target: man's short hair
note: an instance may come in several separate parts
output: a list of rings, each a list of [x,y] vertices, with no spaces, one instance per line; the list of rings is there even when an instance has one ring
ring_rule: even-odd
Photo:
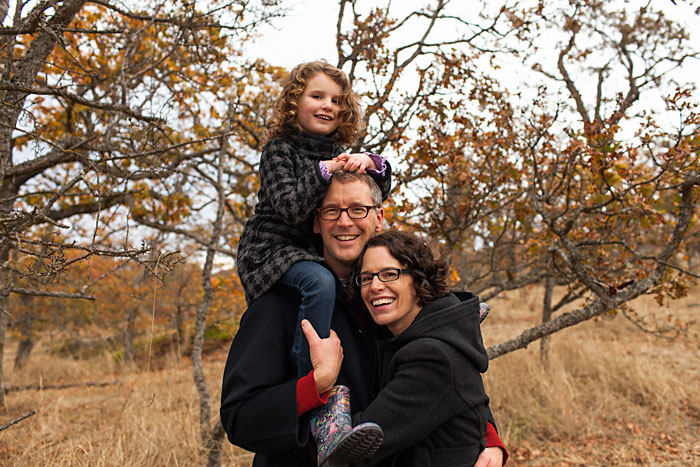
[[[343,170],[340,170],[333,173],[332,179],[344,184],[350,183],[356,181],[364,182],[370,189],[371,198],[374,206],[381,207],[382,203],[382,195],[381,190],[375,180],[369,175],[365,173],[347,172]]]

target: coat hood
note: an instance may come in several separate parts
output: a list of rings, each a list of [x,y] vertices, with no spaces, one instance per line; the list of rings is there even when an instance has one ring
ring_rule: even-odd
[[[432,338],[440,340],[455,348],[470,361],[479,372],[484,373],[488,367],[488,357],[483,343],[479,320],[479,298],[471,292],[455,292],[438,299],[424,306],[409,327],[400,334],[387,342],[387,347],[399,347],[416,338]]]

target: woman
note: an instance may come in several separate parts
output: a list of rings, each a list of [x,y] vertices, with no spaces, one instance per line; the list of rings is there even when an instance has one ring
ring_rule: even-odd
[[[448,270],[445,263],[434,258],[430,249],[423,241],[413,235],[402,232],[388,232],[370,239],[356,266],[355,290],[377,324],[386,326],[393,336],[382,343],[379,381],[381,389],[377,397],[366,410],[352,417],[355,424],[369,422],[378,423],[384,430],[384,441],[371,461],[394,466],[472,466],[485,446],[488,400],[480,375],[487,370],[488,359],[481,336],[479,322],[479,299],[471,293],[451,294],[446,281]]]

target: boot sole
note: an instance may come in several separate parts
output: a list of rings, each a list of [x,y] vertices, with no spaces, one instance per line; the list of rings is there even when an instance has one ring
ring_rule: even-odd
[[[379,425],[372,423],[365,423],[355,427],[354,430],[335,447],[331,455],[318,466],[323,467],[346,467],[352,462],[371,457],[379,448],[383,439],[383,432]]]

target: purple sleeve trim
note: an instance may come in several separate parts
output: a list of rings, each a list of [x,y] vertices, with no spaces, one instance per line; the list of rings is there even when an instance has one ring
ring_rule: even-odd
[[[373,161],[378,169],[370,169],[372,168],[366,169],[383,176],[385,175],[386,167],[386,158],[380,155],[374,153],[368,152],[364,153],[369,156]]]
[[[320,171],[322,177],[327,181],[331,179],[331,175],[328,170],[327,166],[324,161],[320,161],[319,163],[319,167]]]

